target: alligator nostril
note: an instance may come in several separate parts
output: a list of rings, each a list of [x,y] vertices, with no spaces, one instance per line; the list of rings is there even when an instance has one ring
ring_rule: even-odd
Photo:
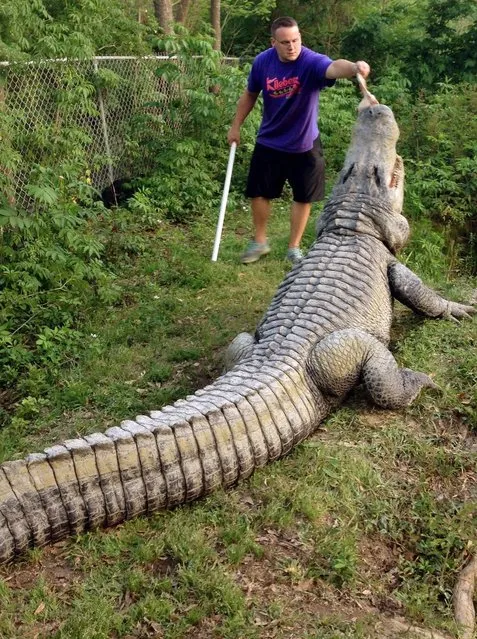
[[[347,170],[342,179],[342,184],[344,184],[348,179],[353,171],[354,167],[354,163],[353,163],[348,170]]]
[[[374,166],[374,176],[376,184],[379,188],[381,185],[381,179],[379,175],[378,168],[377,166]]]

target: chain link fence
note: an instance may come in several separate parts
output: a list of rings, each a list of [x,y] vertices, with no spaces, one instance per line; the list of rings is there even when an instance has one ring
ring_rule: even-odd
[[[148,126],[153,126],[157,135],[174,132],[180,134],[181,119],[170,119],[170,104],[176,100],[182,100],[180,83],[165,81],[155,73],[159,62],[172,59],[166,56],[134,57],[94,57],[90,60],[52,60],[24,63],[0,63],[0,70],[3,76],[3,88],[0,92],[0,109],[9,121],[9,142],[17,158],[13,169],[4,168],[0,157],[0,169],[11,184],[9,200],[22,208],[31,209],[34,205],[27,187],[39,166],[49,167],[49,154],[53,146],[55,157],[81,151],[92,168],[89,177],[94,187],[100,191],[120,178],[131,177],[147,172],[147,167],[141,166],[140,154],[130,152],[127,142],[133,117],[148,114]],[[229,63],[234,63],[236,59],[225,59]]]

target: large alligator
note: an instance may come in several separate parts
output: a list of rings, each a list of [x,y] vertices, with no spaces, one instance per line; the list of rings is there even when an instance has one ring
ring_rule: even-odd
[[[99,433],[67,441],[21,460],[4,463],[0,468],[0,561],[8,561],[32,546],[41,546],[82,531],[117,524],[123,520],[199,498],[220,486],[228,487],[251,475],[255,469],[288,453],[297,443],[305,439],[356,384],[363,381],[373,400],[381,407],[402,408],[412,401],[422,388],[435,386],[427,374],[399,368],[387,347],[390,336],[393,297],[422,315],[434,318],[463,318],[474,312],[475,308],[443,299],[394,257],[408,239],[409,229],[402,211],[404,173],[403,164],[395,149],[399,133],[391,108],[367,102],[361,107],[344,167],[317,225],[317,237],[307,256],[286,275],[254,336],[242,334],[235,339],[227,353],[228,371],[207,387],[172,405]]]

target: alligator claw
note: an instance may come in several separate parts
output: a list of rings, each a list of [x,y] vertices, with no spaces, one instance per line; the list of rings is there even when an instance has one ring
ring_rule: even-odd
[[[447,310],[445,317],[449,319],[460,319],[465,318],[470,319],[472,314],[473,315],[477,313],[477,308],[468,305],[462,304],[455,302],[449,302]]]

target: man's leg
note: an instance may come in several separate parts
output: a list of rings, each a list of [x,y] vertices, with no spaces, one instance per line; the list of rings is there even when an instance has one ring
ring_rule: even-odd
[[[252,197],[251,202],[252,216],[255,229],[254,236],[254,240],[250,241],[245,251],[241,257],[241,263],[246,264],[258,261],[262,256],[266,255],[271,251],[267,241],[267,225],[271,209],[271,204],[269,199],[261,197]]]
[[[251,199],[251,205],[253,221],[255,229],[255,233],[254,238],[257,243],[263,244],[266,242],[267,236],[266,231],[271,209],[271,205],[270,200],[262,197],[255,197]]]
[[[293,204],[291,214],[289,249],[286,257],[295,264],[303,258],[299,247],[311,210],[311,203],[323,199],[324,195],[324,159],[320,141],[318,137],[314,142],[313,147],[310,151],[290,156],[288,179],[293,191]]]
[[[311,209],[311,203],[294,202],[293,202],[292,206],[290,224],[290,231],[289,248],[299,248],[302,237],[306,227],[307,221],[308,221]]]
[[[251,199],[251,205],[254,228],[254,239],[250,242],[241,257],[241,262],[245,264],[254,262],[270,252],[270,247],[267,241],[267,227],[271,211],[271,199],[280,197],[286,178],[287,163],[283,161],[284,154],[259,144],[256,144],[251,161],[245,195]]]

